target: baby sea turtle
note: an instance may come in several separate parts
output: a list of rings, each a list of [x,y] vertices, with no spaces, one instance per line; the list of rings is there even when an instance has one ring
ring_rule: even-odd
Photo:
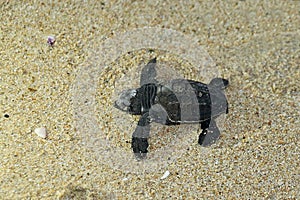
[[[148,140],[150,133],[150,124],[153,122],[169,125],[176,125],[190,123],[200,123],[202,131],[199,136],[198,143],[203,146],[208,146],[214,143],[220,137],[220,132],[215,122],[215,118],[224,113],[228,113],[228,105],[226,97],[223,91],[229,84],[228,80],[220,78],[215,78],[208,84],[186,79],[174,79],[167,82],[169,83],[159,83],[156,79],[156,58],[154,58],[142,69],[140,81],[140,88],[126,90],[121,93],[118,100],[115,103],[115,107],[121,110],[129,113],[133,115],[141,115],[136,128],[132,136],[132,142],[131,146],[137,159],[141,159],[145,158],[148,151]]]

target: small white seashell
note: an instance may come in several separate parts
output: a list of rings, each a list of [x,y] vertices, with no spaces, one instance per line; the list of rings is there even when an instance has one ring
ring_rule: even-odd
[[[129,179],[125,177],[126,178],[121,179],[124,181],[127,181]]]
[[[167,178],[170,174],[171,173],[167,170],[160,179],[164,179]]]
[[[47,132],[45,127],[39,127],[41,128],[36,128],[34,131],[38,136],[42,138],[46,138],[47,136]]]

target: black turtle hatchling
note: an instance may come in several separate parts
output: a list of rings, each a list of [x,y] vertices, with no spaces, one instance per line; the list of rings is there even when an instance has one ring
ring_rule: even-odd
[[[148,151],[148,140],[150,133],[150,124],[153,122],[169,125],[176,125],[190,123],[200,123],[202,131],[199,136],[198,143],[203,146],[208,146],[214,143],[220,137],[220,132],[215,122],[215,118],[224,113],[228,113],[228,105],[226,97],[223,90],[228,86],[229,81],[221,78],[213,78],[209,84],[205,84],[200,82],[186,79],[174,79],[165,84],[159,83],[156,79],[156,58],[153,58],[142,70],[140,84],[140,88],[126,90],[121,93],[118,100],[115,103],[115,107],[121,110],[129,113],[133,115],[141,115],[136,128],[132,135],[132,142],[131,146],[137,159],[141,159],[145,158]]]

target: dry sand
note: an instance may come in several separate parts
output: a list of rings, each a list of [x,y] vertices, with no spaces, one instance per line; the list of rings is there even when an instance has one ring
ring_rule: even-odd
[[[0,3],[0,156],[0,199],[230,199],[300,199],[300,153],[299,149],[300,119],[300,90],[300,1],[236,1],[178,1],[124,1],[54,1],[50,3],[35,1],[8,1]],[[123,44],[120,35],[145,26],[191,36],[211,57],[219,76],[230,79],[230,86],[226,91],[230,106],[229,113],[218,121],[223,134],[216,144],[206,149],[197,145],[197,127],[154,127],[148,160],[139,163],[133,159],[130,147],[131,132],[135,129],[137,118],[115,110],[112,105],[117,93],[131,86],[138,86],[139,68],[153,57],[157,57],[159,62],[168,64],[172,72],[179,72],[185,77],[207,82],[214,74],[198,73],[194,62],[179,56],[196,49],[192,47],[181,52],[180,45],[191,44],[192,40],[180,41],[179,47],[166,44],[163,49],[155,49],[157,45],[166,43],[161,41],[152,49],[130,49],[129,53],[120,50],[115,57],[98,47],[110,39],[117,38],[120,44],[110,43],[114,47]],[[41,138],[33,131],[40,127],[47,127],[47,138]],[[55,36],[56,41],[52,48],[47,43],[47,36]],[[145,38],[145,42],[161,38],[158,33]],[[129,43],[127,47],[140,43],[141,36],[135,34],[136,42]],[[167,170],[171,173],[166,179],[160,179]],[[203,52],[198,59],[205,57]]]

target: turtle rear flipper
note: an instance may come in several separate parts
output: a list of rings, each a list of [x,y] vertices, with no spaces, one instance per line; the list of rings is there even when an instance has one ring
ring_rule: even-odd
[[[157,83],[156,77],[157,75],[155,67],[156,67],[156,58],[155,58],[151,60],[150,60],[146,66],[142,69],[140,81],[140,86],[150,83]]]
[[[205,146],[209,146],[213,144],[217,141],[220,136],[220,132],[217,126],[215,121],[213,120],[209,120],[201,123],[201,127],[203,130],[201,134],[199,136],[198,143],[202,146],[207,147]]]
[[[227,79],[219,78],[214,78],[214,80],[213,78],[209,84],[210,87],[218,88],[223,89],[227,88],[229,84],[229,81]]]

